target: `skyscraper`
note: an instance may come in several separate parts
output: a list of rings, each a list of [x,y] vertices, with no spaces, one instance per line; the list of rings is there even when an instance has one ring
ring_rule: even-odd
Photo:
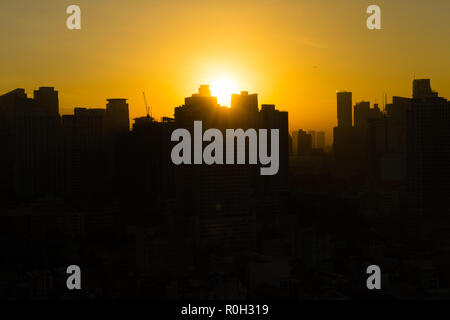
[[[313,130],[309,130],[308,133],[309,134],[311,135],[311,142],[312,148],[316,148],[316,132]]]
[[[107,99],[106,111],[105,118],[105,128],[108,134],[121,134],[125,133],[129,131],[129,107],[126,99]]]
[[[413,98],[416,99],[423,99],[428,98],[435,97],[439,96],[437,92],[433,92],[431,88],[430,79],[417,79],[413,80]]]
[[[65,195],[70,198],[76,200],[83,198],[92,197],[99,193],[103,192],[105,185],[104,179],[105,175],[104,169],[105,165],[104,134],[105,109],[97,109],[75,108],[74,115],[64,115],[62,118],[63,136],[64,170],[64,187]]]
[[[316,147],[319,148],[324,149],[326,145],[325,138],[325,132],[321,131],[320,130],[317,134],[317,143]]]
[[[412,204],[419,214],[436,215],[450,215],[450,132],[450,103],[446,99],[438,97],[437,92],[432,91],[427,78],[413,81],[413,98],[410,109],[407,115],[407,165],[408,185]]]
[[[301,129],[298,130],[298,135],[297,137],[298,141],[297,146],[298,144],[298,154],[301,155],[305,155],[310,153],[312,149],[312,139],[311,134],[309,134],[305,131]]]
[[[39,107],[41,111],[50,113],[55,114],[59,114],[59,105],[58,92],[52,87],[40,87],[39,89],[34,91],[34,99],[36,103]]]
[[[370,120],[373,120],[381,118],[382,116],[381,112],[377,104],[374,105],[374,108],[370,108],[370,102],[366,101],[364,101],[357,103],[354,107],[354,127],[357,128],[363,129],[367,129]]]
[[[58,92],[50,87],[44,87],[34,91],[34,98],[28,98],[24,89],[16,89],[0,97],[0,116],[2,124],[3,143],[7,149],[3,163],[9,163],[9,168],[10,184],[13,180],[13,189],[16,195],[22,198],[31,198],[37,196],[54,195],[60,192],[61,172],[61,163],[60,159],[61,145],[60,122],[58,98]]]
[[[355,172],[364,170],[365,160],[365,153],[366,141],[363,128],[352,127],[352,92],[337,92],[337,104],[338,126],[333,129],[333,151],[336,161],[337,166],[341,172],[346,176],[348,176]]]
[[[256,236],[254,228],[255,215],[251,206],[251,200],[255,169],[250,165],[182,165],[174,167],[175,190],[177,207],[176,212],[180,214],[192,216],[194,223],[195,244],[197,248],[204,248],[211,245],[221,246],[235,249],[254,248],[256,244]],[[234,112],[232,108],[221,107],[217,102],[217,98],[212,96],[208,86],[201,86],[198,93],[186,98],[183,106],[175,108],[175,127],[184,128],[193,132],[193,122],[201,119],[203,129],[216,128],[224,132],[233,125],[230,121],[230,112]]]
[[[337,113],[338,127],[352,127],[352,92],[337,92]]]

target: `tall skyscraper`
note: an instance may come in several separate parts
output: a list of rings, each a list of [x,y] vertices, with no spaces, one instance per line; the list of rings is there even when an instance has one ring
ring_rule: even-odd
[[[250,94],[246,91],[243,91],[239,94],[232,94],[231,103],[231,107],[233,108],[234,112],[241,112],[254,113],[258,112],[258,98],[257,94]]]
[[[40,87],[39,89],[34,91],[34,99],[37,105],[41,111],[50,113],[55,114],[59,114],[59,105],[58,92],[52,87]]]
[[[314,130],[310,130],[309,132],[308,130],[308,134],[312,135],[311,136],[311,142],[312,148],[316,148],[316,132]]]
[[[108,134],[123,134],[129,132],[129,106],[126,99],[107,99],[106,111],[105,118],[105,128]]]
[[[179,214],[192,216],[194,223],[193,228],[195,236],[195,244],[197,248],[204,248],[211,245],[216,245],[235,249],[254,248],[256,244],[256,236],[254,228],[255,216],[251,206],[251,200],[255,169],[250,165],[181,165],[174,168],[176,202],[177,206],[175,210]],[[232,128],[230,121],[230,112],[234,112],[232,108],[221,107],[217,102],[217,98],[212,96],[208,86],[201,86],[198,93],[186,98],[183,106],[175,108],[175,127],[183,128],[189,130],[193,133],[193,122],[201,119],[203,129],[216,128],[224,132],[228,128]]]
[[[361,101],[363,102],[356,103],[354,107],[354,126],[357,128],[366,128],[368,124],[369,115],[370,111],[370,102],[366,101]]]
[[[232,120],[234,124],[238,127],[247,128],[256,128],[258,119],[258,98],[257,94],[251,94],[249,95],[247,91],[243,91],[239,94],[233,94],[231,100],[232,116]]]
[[[298,135],[297,137],[298,141],[297,146],[298,144],[298,154],[301,155],[305,155],[311,153],[312,147],[312,139],[311,135],[307,133],[307,132],[301,129],[298,130]]]
[[[103,192],[105,187],[105,162],[104,135],[105,109],[97,109],[75,108],[74,115],[66,115],[62,116],[63,137],[64,146],[63,150],[64,156],[64,187],[65,195],[73,200],[86,199],[94,197],[99,193]]]
[[[378,104],[375,104],[373,108],[370,108],[370,102],[366,101],[364,101],[357,103],[354,107],[354,126],[355,128],[366,129],[368,128],[369,121],[381,118],[382,114],[378,106]]]
[[[317,143],[316,147],[319,148],[324,149],[326,145],[325,134],[325,132],[321,131],[320,130],[317,134]]]
[[[352,92],[337,92],[337,113],[338,127],[352,127]]]
[[[336,161],[337,166],[343,175],[348,176],[354,173],[363,171],[366,161],[366,139],[364,133],[365,129],[356,127],[356,122],[355,123],[355,127],[352,126],[352,92],[337,92],[337,103],[338,125],[333,131],[333,151]],[[358,119],[354,120],[360,123]]]
[[[450,102],[437,96],[437,92],[432,92],[429,79],[413,80],[413,98],[410,109],[407,115],[407,163],[408,185],[412,204],[419,214],[436,215],[443,215],[448,216],[450,212],[450,128]]]
[[[3,142],[9,151],[4,155],[7,159],[1,161],[10,164],[9,171],[10,183],[13,182],[13,189],[18,198],[30,198],[38,196],[55,195],[60,192],[61,173],[62,173],[60,157],[61,147],[60,117],[58,111],[59,107],[58,100],[58,92],[50,87],[44,87],[34,91],[34,99],[28,98],[24,89],[16,89],[0,97],[0,108],[3,137],[11,140]]]
[[[436,97],[438,96],[438,93],[432,91],[431,86],[430,79],[416,79],[414,80],[413,81],[413,98],[416,99],[422,99]]]

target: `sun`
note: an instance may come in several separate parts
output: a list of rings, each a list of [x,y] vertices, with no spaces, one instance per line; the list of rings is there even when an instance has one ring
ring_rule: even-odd
[[[210,89],[211,89],[211,94],[217,98],[220,105],[226,106],[230,107],[231,101],[231,94],[239,92],[239,87],[237,83],[227,78],[218,78],[212,81]]]

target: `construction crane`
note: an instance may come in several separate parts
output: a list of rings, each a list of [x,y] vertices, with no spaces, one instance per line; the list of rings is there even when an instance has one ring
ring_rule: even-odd
[[[146,110],[146,114],[147,118],[151,118],[150,113],[150,107],[148,106],[146,96],[144,91],[143,93],[144,101]]]

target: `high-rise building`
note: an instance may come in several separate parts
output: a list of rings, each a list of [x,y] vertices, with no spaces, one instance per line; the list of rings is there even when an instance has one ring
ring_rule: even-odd
[[[277,174],[273,176],[257,176],[264,181],[258,185],[265,187],[260,193],[266,196],[271,195],[273,196],[286,195],[288,182],[288,167],[289,145],[288,118],[288,112],[276,110],[275,105],[262,104],[260,112],[259,128],[270,129],[279,129],[279,169]],[[270,152],[270,144],[268,141],[268,151]]]
[[[297,137],[298,141],[297,146],[298,144],[298,153],[299,155],[303,155],[310,154],[312,149],[312,136],[305,131],[301,129],[298,130],[298,135]]]
[[[320,130],[317,134],[317,142],[316,147],[322,149],[324,149],[326,145],[325,138],[325,132],[321,131]]]
[[[200,248],[216,245],[237,249],[254,249],[256,245],[256,232],[255,228],[256,214],[275,213],[280,211],[284,196],[287,194],[288,154],[289,145],[288,124],[288,113],[277,110],[274,105],[263,105],[258,113],[257,95],[244,92],[232,96],[231,108],[221,107],[217,102],[217,98],[212,96],[206,86],[201,86],[199,92],[185,99],[185,105],[175,108],[175,127],[182,128],[192,131],[194,120],[201,120],[203,129],[217,128],[224,134],[226,129],[279,129],[279,169],[277,174],[273,176],[260,176],[260,165],[242,164],[228,165],[182,165],[174,167],[174,175],[177,210],[179,214],[188,214],[194,216],[195,244]],[[268,150],[270,153],[270,141],[268,141]]]
[[[105,109],[97,109],[75,108],[74,115],[64,115],[62,119],[64,150],[64,189],[66,197],[76,200],[86,199],[94,197],[105,190],[105,160],[104,139]]]
[[[8,164],[9,173],[5,173],[8,177],[10,187],[19,198],[30,198],[41,196],[58,194],[61,190],[60,186],[62,170],[61,163],[61,150],[60,117],[58,111],[58,92],[51,87],[36,89],[34,99],[27,97],[24,89],[16,89],[0,97],[0,122],[2,126],[3,146],[6,152],[1,163]]]
[[[382,114],[377,104],[374,105],[374,108],[370,108],[370,102],[366,101],[364,101],[357,103],[354,107],[354,127],[363,129],[367,129],[369,122],[369,121],[381,118]]]
[[[408,185],[412,204],[419,214],[436,215],[443,215],[448,216],[450,212],[450,165],[450,111],[450,103],[446,99],[438,97],[436,92],[431,91],[428,78],[420,80],[414,80],[413,87],[413,98],[410,109],[407,113],[407,163]]]
[[[311,136],[311,140],[312,148],[316,148],[316,132],[314,130],[310,130],[309,132],[308,130],[308,134],[312,135]]]
[[[50,113],[55,114],[59,114],[59,105],[58,92],[52,87],[40,87],[39,89],[34,91],[34,99],[37,105],[41,111]]]
[[[291,132],[292,140],[292,154],[294,155],[298,155],[298,131],[293,131]]]
[[[370,102],[366,101],[361,101],[363,102],[356,103],[354,107],[354,126],[358,128],[366,128],[368,124],[369,115],[370,111]]]
[[[235,112],[257,113],[258,111],[258,98],[257,94],[250,94],[246,91],[243,91],[239,94],[232,94],[231,102],[231,106]]]
[[[126,99],[107,99],[106,111],[105,116],[105,128],[108,135],[123,134],[129,132],[130,127],[129,120],[129,106]]]
[[[256,244],[256,236],[254,227],[255,219],[255,213],[252,209],[251,204],[252,189],[254,184],[254,173],[256,169],[249,165],[182,165],[174,167],[174,174],[176,205],[175,211],[181,215],[192,215],[194,223],[195,244],[197,248],[203,248],[211,245],[227,247],[237,249],[254,248]],[[216,128],[224,132],[228,128],[233,128],[230,122],[230,113],[233,109],[219,106],[216,97],[211,96],[208,86],[201,86],[198,93],[186,98],[183,106],[175,108],[175,127],[187,129],[193,134],[193,123],[197,120],[202,121],[203,130],[210,128]]]
[[[432,91],[431,86],[430,79],[416,79],[414,80],[413,81],[413,98],[416,99],[422,99],[436,97],[438,96],[438,93]]]
[[[250,94],[246,91],[243,91],[239,94],[233,94],[231,100],[231,106],[232,110],[231,115],[232,119],[231,120],[236,127],[247,128],[258,128],[258,98],[257,94]]]
[[[352,127],[352,92],[337,92],[337,113],[338,127]]]

